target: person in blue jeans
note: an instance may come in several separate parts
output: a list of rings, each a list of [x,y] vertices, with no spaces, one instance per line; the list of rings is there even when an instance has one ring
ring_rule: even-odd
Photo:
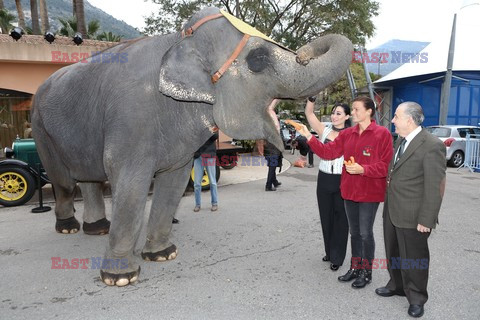
[[[216,168],[216,141],[218,138],[218,133],[215,133],[206,143],[195,152],[194,159],[194,183],[195,203],[194,212],[199,212],[201,208],[201,193],[202,189],[201,184],[203,177],[205,168],[210,182],[211,204],[211,211],[218,211],[218,195],[217,191]]]

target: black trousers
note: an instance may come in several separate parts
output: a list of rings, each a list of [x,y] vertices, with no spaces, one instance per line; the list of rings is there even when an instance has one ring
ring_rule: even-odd
[[[340,184],[341,174],[329,174],[319,171],[318,176],[316,193],[322,228],[325,250],[326,255],[329,257],[332,264],[342,265],[345,258],[348,239],[348,222],[345,211],[344,203],[340,193]]]
[[[345,200],[345,207],[349,225],[351,238],[352,261],[355,265],[355,262],[364,264],[368,262],[367,269],[371,269],[374,257],[375,249],[375,243],[373,231],[373,226],[376,214],[379,204],[378,202],[358,202],[347,200]]]
[[[269,166],[268,169],[268,173],[267,178],[266,187],[272,187],[272,186],[277,184],[278,182],[276,178],[276,171],[277,167],[275,166]]]
[[[395,227],[392,223],[386,205],[384,211],[384,238],[388,269],[390,276],[390,280],[386,286],[389,289],[396,292],[405,293],[409,304],[424,305],[428,299],[427,286],[428,282],[430,255],[429,256],[428,239],[430,233],[421,233],[415,229],[401,228]]]
[[[315,164],[314,163],[314,154],[313,152],[309,150],[308,153],[308,163],[311,165]]]

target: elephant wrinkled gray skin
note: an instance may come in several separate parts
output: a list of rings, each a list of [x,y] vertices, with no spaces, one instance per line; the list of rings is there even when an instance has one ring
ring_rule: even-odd
[[[182,38],[181,32],[125,42],[104,51],[108,53],[128,53],[128,62],[115,64],[93,63],[90,58],[87,63],[79,63],[63,68],[51,76],[39,89],[35,97],[32,116],[33,131],[41,159],[55,188],[56,202],[57,232],[77,232],[79,225],[74,216],[73,193],[76,182],[87,182],[84,187],[91,195],[85,199],[85,205],[97,221],[106,217],[101,197],[94,194],[102,188],[94,186],[109,179],[112,190],[112,218],[104,265],[101,272],[102,280],[108,285],[122,286],[137,280],[140,268],[133,252],[141,227],[150,184],[154,176],[154,192],[147,230],[147,239],[141,254],[145,260],[162,261],[176,258],[177,249],[169,240],[173,217],[186,186],[194,152],[211,136],[214,125],[235,139],[267,139],[283,150],[277,122],[273,109],[276,99],[302,99],[314,95],[344,74],[350,62],[352,47],[351,42],[343,36],[331,35],[320,38],[303,47],[295,54],[273,43],[257,37],[250,37],[244,48],[217,83],[213,84],[210,78],[232,54],[243,36],[227,19],[221,17],[204,23],[190,36]],[[185,27],[189,27],[203,17],[220,12],[218,8],[207,8],[194,15]]]

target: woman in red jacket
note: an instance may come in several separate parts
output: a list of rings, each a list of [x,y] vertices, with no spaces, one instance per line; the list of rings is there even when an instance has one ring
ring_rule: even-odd
[[[304,126],[299,132],[306,137],[311,150],[324,159],[333,159],[343,156],[345,160],[354,159],[353,164],[346,164],[342,171],[340,188],[342,197],[345,201],[345,206],[350,230],[352,258],[351,267],[345,275],[338,277],[339,281],[345,282],[353,280],[352,287],[357,288],[362,288],[372,281],[372,265],[374,257],[375,243],[373,232],[373,226],[379,203],[384,201],[388,168],[393,152],[392,138],[390,132],[384,127],[377,125],[373,119],[375,112],[374,102],[369,97],[358,97],[353,101],[351,113],[352,119],[356,125],[341,131],[335,140],[327,144],[323,144],[317,139],[312,136],[308,129]]]

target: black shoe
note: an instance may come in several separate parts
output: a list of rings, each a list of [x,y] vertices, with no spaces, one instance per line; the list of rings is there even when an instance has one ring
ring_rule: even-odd
[[[265,187],[265,191],[276,191],[276,189],[273,185],[272,187]]]
[[[338,270],[340,266],[338,265],[336,265],[332,263],[330,264],[330,268],[332,271],[336,271]]]
[[[347,273],[345,275],[341,276],[338,277],[338,280],[342,282],[348,282],[352,280],[357,278],[358,276],[359,270],[357,269],[349,269]]]
[[[282,183],[278,181],[275,183],[273,183],[273,186],[276,188],[281,185],[282,185]]]
[[[175,218],[173,218],[172,221],[173,224],[178,224],[179,222],[179,220]]]
[[[406,295],[403,292],[401,293],[391,290],[385,287],[379,287],[381,288],[377,288],[375,291],[376,294],[383,297],[390,297],[395,295],[404,296]]]
[[[424,306],[422,305],[410,305],[408,309],[408,314],[413,317],[418,318],[423,316],[424,312]]]
[[[360,289],[358,288],[363,288],[372,281],[372,270],[367,270],[363,269],[361,270],[360,270],[358,278],[352,283],[352,287],[355,288]]]
[[[322,261],[326,262],[329,261],[330,261],[330,259],[328,255],[325,255],[322,259]]]

